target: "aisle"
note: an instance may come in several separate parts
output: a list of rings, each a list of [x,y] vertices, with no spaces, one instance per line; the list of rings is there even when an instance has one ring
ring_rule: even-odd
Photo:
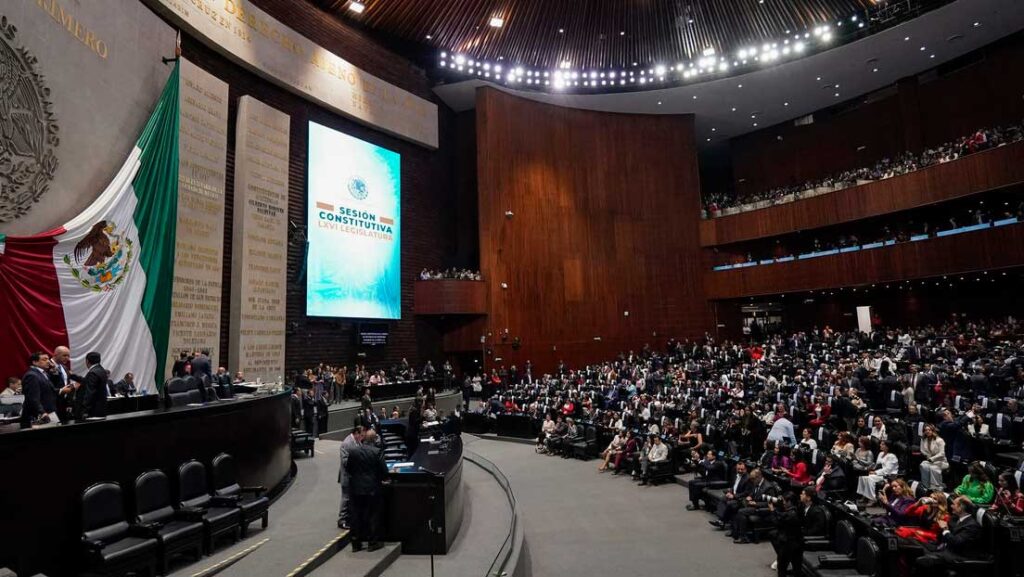
[[[271,506],[269,527],[265,530],[259,530],[259,522],[251,525],[249,537],[234,546],[222,547],[210,557],[205,557],[198,563],[176,566],[170,576],[188,577],[254,545],[268,538],[264,544],[219,573],[219,577],[282,576],[288,574],[326,543],[341,532],[336,526],[340,494],[337,478],[339,463],[339,442],[321,440],[316,443],[314,458],[296,458],[298,473],[293,485]]]
[[[521,521],[524,525],[529,567],[533,576],[576,575],[619,577],[623,575],[744,575],[750,577],[774,575],[769,566],[775,557],[769,544],[735,545],[721,533],[712,531],[707,513],[686,511],[687,489],[675,484],[641,488],[627,478],[597,473],[597,461],[564,460],[535,454],[532,445],[490,440],[464,435],[465,446],[495,463],[507,477],[516,496]]]

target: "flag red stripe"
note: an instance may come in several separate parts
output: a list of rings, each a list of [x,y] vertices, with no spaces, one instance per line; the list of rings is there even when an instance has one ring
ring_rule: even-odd
[[[0,322],[0,377],[20,376],[28,369],[28,355],[36,351],[52,352],[55,347],[68,344],[68,336],[57,276],[52,255],[58,236],[66,231],[61,228],[56,230],[30,237],[6,237],[4,253],[0,256]]]

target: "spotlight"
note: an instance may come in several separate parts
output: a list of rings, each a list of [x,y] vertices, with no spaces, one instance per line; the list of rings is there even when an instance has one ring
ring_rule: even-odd
[[[492,17],[489,22],[490,27],[499,28],[503,26],[504,22],[503,18],[499,17]]]
[[[656,75],[660,76],[664,76],[666,73],[666,67],[663,65],[658,65],[655,67],[655,71]]]
[[[356,1],[352,1],[349,5],[348,9],[353,12],[357,14],[363,13],[365,9],[365,5],[361,2]]]

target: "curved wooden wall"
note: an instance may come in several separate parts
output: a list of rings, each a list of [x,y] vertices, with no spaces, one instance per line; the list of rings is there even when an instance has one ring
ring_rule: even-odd
[[[946,237],[899,244],[887,247],[798,261],[709,273],[704,276],[705,291],[711,300],[776,294],[887,282],[990,270],[1024,265],[1024,225],[1016,224]]]
[[[832,193],[758,210],[700,221],[700,238],[702,246],[714,246],[774,236],[867,218],[971,195],[1024,182],[1024,142],[1018,142],[896,177],[842,190]]]
[[[699,185],[692,116],[611,114],[546,105],[486,88],[477,93],[478,174],[481,270],[490,285],[486,345],[494,351],[487,366],[521,364],[530,358],[537,372],[553,369],[560,359],[571,365],[611,358],[619,352],[662,341],[665,336],[685,337],[701,335],[711,321],[700,278],[707,266],[698,243]],[[518,336],[522,347],[515,351],[511,343]]]
[[[486,314],[487,296],[487,283],[483,281],[438,279],[440,280],[419,280],[415,282],[414,312],[418,315],[480,314]]]

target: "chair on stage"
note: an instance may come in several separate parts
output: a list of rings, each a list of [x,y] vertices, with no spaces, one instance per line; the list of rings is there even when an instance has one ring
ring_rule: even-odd
[[[178,556],[192,554],[197,561],[201,559],[203,552],[203,524],[198,521],[188,521],[185,515],[175,510],[172,505],[169,479],[161,470],[152,470],[143,473],[136,478],[134,485],[136,524],[150,536],[158,541],[161,573],[166,575],[170,560]]]
[[[191,460],[178,467],[178,509],[184,512],[188,519],[202,522],[204,529],[204,549],[208,555],[212,550],[214,542],[220,537],[227,536],[232,537],[235,542],[240,538],[240,528],[241,511],[231,500],[215,497],[211,494],[207,481],[206,468],[199,461]]]
[[[211,479],[215,497],[234,501],[240,511],[241,517],[240,525],[242,538],[246,536],[249,524],[258,520],[262,520],[262,528],[266,529],[268,522],[270,501],[264,494],[267,490],[266,487],[257,486],[251,487],[243,487],[238,484],[236,477],[236,469],[233,457],[226,453],[221,453],[214,458],[211,464]]]
[[[82,518],[83,573],[89,575],[117,575],[143,572],[151,576],[155,575],[159,541],[146,535],[138,526],[129,524],[124,508],[123,494],[119,484],[112,482],[101,482],[88,487],[82,494]]]

